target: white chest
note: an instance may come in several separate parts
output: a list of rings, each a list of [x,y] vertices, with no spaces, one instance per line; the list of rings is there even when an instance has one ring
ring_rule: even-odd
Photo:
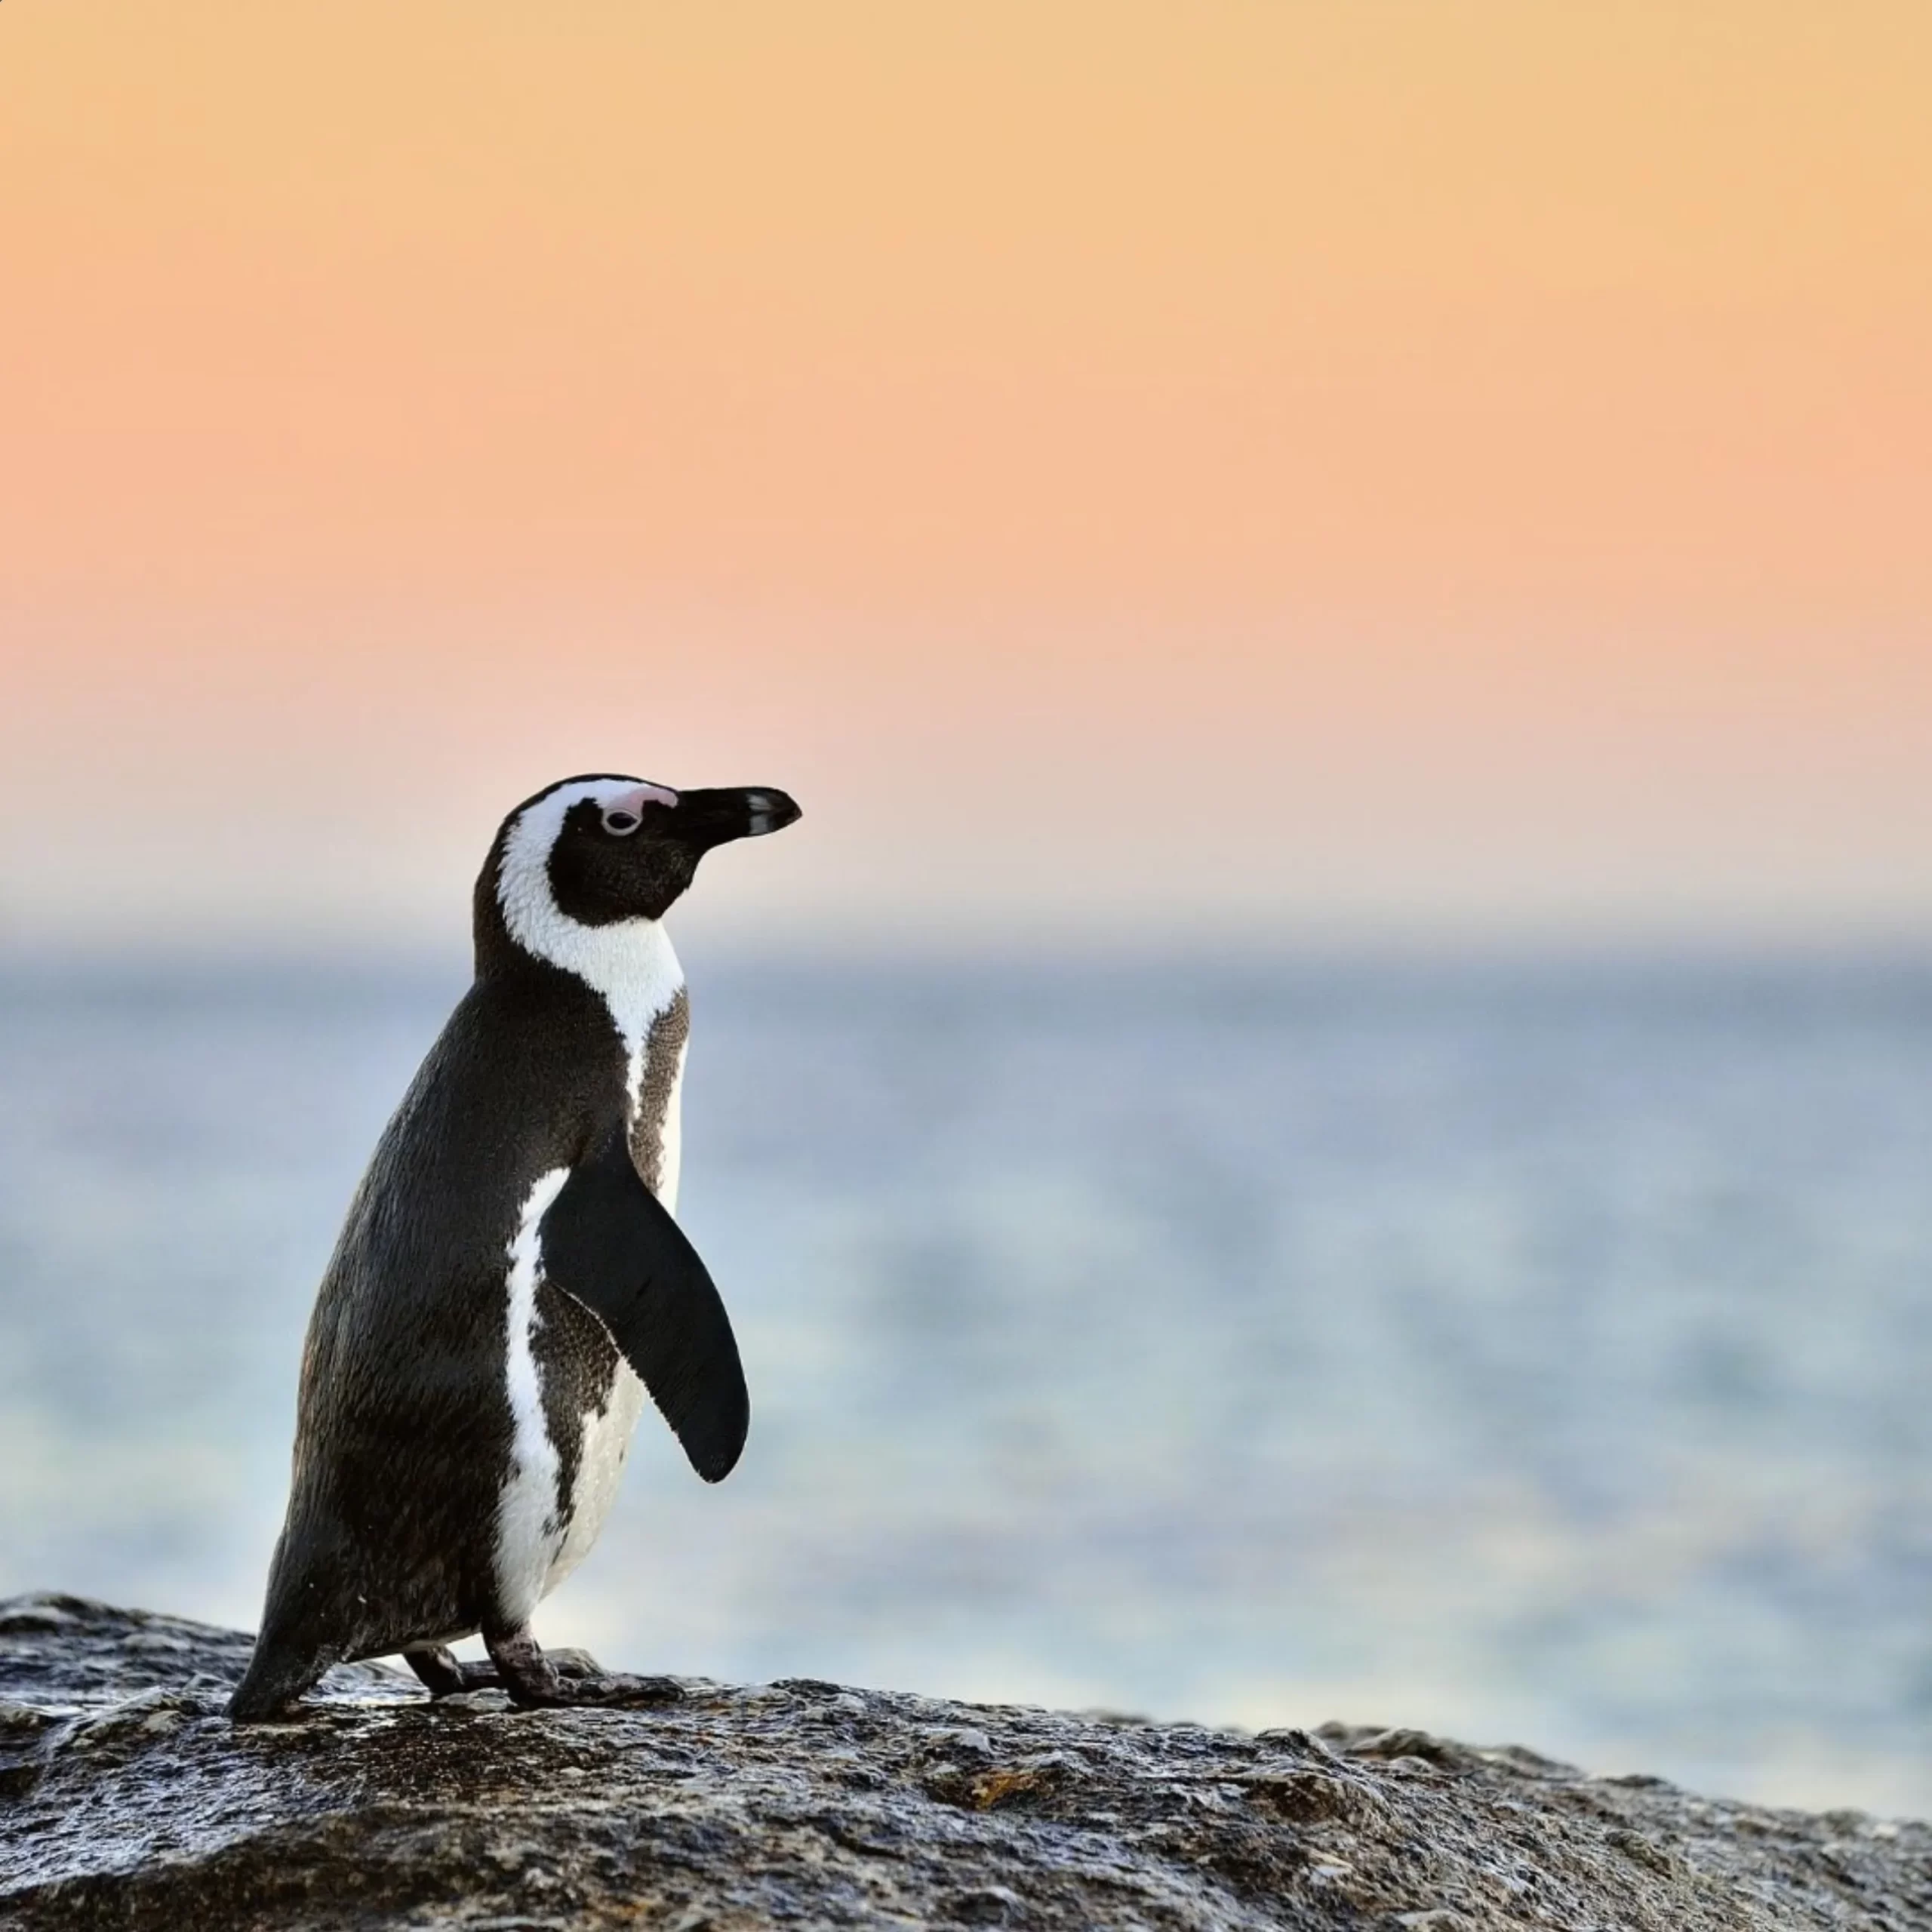
[[[642,1383],[626,1361],[619,1358],[606,1404],[584,1415],[576,1475],[567,1519],[544,1577],[540,1593],[547,1594],[575,1568],[592,1546],[614,1502],[631,1441],[647,1397]],[[657,1192],[666,1207],[675,1212],[678,1179],[678,1131],[684,1050],[681,1040],[675,1048],[675,1065],[669,1070],[670,1091],[660,1122],[657,1166],[660,1178]]]
[[[615,1500],[627,1453],[646,1395],[641,1381],[620,1358],[604,1401],[582,1414],[575,1472],[568,1499],[561,1493],[564,1462],[546,1409],[540,1349],[537,1288],[543,1276],[539,1224],[569,1174],[561,1167],[541,1176],[525,1200],[508,1251],[506,1389],[512,1420],[511,1460],[499,1498],[495,1567],[501,1613],[518,1624],[528,1619],[540,1600],[567,1576],[592,1546]],[[655,1169],[658,1198],[675,1212],[681,1164],[681,1107],[685,1048],[682,1028],[653,1045],[653,1026],[682,992],[682,980],[665,941],[672,975],[653,974],[657,1002],[608,1001],[626,1051],[627,1102],[633,1153],[641,1169]],[[639,1120],[638,1108],[648,1100],[651,1120]]]

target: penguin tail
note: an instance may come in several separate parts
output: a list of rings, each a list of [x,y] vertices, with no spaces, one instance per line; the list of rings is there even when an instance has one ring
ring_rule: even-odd
[[[328,1654],[306,1647],[297,1647],[276,1643],[266,1632],[258,1639],[248,1667],[227,1707],[227,1716],[236,1724],[272,1721],[285,1715],[297,1699],[318,1681],[333,1660]]]
[[[260,1624],[247,1668],[227,1706],[227,1715],[236,1724],[272,1721],[284,1715],[345,1653],[335,1590],[329,1583],[335,1571],[336,1539],[317,1532],[318,1523],[326,1531],[334,1519],[303,1489],[299,1481],[291,1498],[288,1517],[273,1553]]]

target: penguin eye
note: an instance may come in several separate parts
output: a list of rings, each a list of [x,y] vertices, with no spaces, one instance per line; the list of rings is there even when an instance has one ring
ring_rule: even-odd
[[[606,811],[602,814],[601,823],[606,832],[619,837],[626,836],[637,830],[641,823],[638,814],[625,810],[617,809]]]

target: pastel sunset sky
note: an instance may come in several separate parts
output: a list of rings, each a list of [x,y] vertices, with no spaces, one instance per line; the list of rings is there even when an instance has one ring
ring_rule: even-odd
[[[449,937],[497,817],[548,779],[583,769],[790,788],[808,815],[783,843],[714,860],[699,897],[721,931],[995,939],[1209,931],[1281,939],[1932,935],[1932,5],[1780,0],[1204,0],[1204,4],[507,4],[498,0],[5,0],[0,26],[0,940]]]

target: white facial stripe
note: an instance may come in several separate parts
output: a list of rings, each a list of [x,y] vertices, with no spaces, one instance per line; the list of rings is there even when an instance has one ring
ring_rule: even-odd
[[[548,875],[548,859],[570,809],[587,799],[605,808],[637,788],[621,779],[586,780],[557,788],[524,810],[506,838],[497,887],[498,901],[512,937],[529,950],[561,965],[567,962],[547,949],[551,944],[573,943],[557,928],[565,926],[577,934],[595,931],[568,919],[556,908]]]
[[[685,983],[681,968],[660,922],[641,918],[592,927],[571,918],[557,906],[548,875],[550,854],[570,809],[583,801],[591,800],[606,811],[645,791],[675,801],[675,793],[626,778],[589,780],[558,788],[525,810],[506,838],[497,889],[499,904],[510,936],[525,950],[574,974],[601,995],[625,1044],[631,1104],[635,1108],[644,1046],[652,1020],[665,1010]]]

